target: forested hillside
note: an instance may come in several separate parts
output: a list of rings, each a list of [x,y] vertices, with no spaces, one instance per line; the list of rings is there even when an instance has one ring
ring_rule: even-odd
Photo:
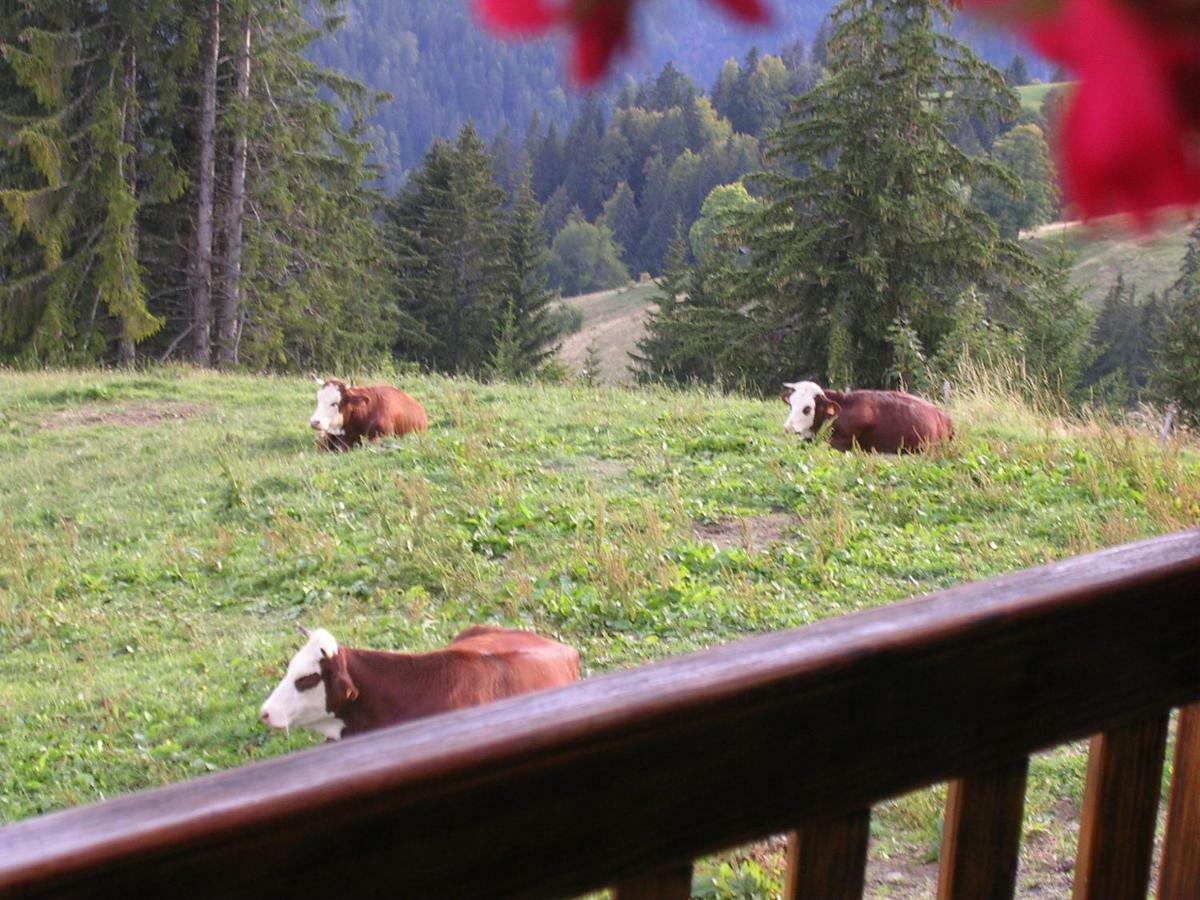
[[[581,105],[584,97],[567,86],[559,46],[549,40],[503,43],[478,27],[467,0],[349,0],[340,9],[345,18],[341,28],[312,47],[308,56],[321,65],[332,68],[393,96],[372,118],[369,132],[389,187],[396,186],[436,137],[451,138],[469,117],[487,142],[505,130],[521,136],[535,117],[562,125]],[[701,1],[647,4],[639,13],[637,53],[623,60],[619,70],[600,91],[610,100],[629,77],[640,80],[670,62],[706,89],[710,88],[727,58],[741,59],[754,44],[764,52],[777,53],[798,39],[810,44],[834,3],[830,0],[791,0],[773,3],[774,18],[769,29],[747,29],[732,23]],[[1009,38],[963,24],[971,40],[992,63],[1006,65],[1017,49]]]
[[[843,1],[810,39],[789,39],[810,6],[791,6],[769,34],[781,49],[721,59],[736,34],[712,17],[647,21],[635,69],[677,46],[679,61],[610,82],[607,95],[567,95],[550,46],[501,44],[479,32],[463,5],[403,4],[369,17],[362,6],[270,0],[198,0],[172,7],[150,0],[122,0],[99,7],[29,0],[0,17],[0,208],[0,360],[24,366],[187,360],[198,365],[283,371],[347,369],[396,361],[428,370],[501,378],[567,378],[554,352],[580,316],[554,299],[655,279],[672,302],[650,313],[636,357],[641,380],[710,383],[762,392],[800,370],[832,383],[936,389],[969,364],[1019,365],[1068,402],[1176,401],[1192,417],[1200,407],[1200,388],[1187,378],[1200,347],[1189,313],[1196,302],[1194,235],[1183,267],[1087,286],[1106,300],[1094,318],[1069,280],[1070,254],[1030,255],[1017,235],[1062,215],[1050,153],[1064,89],[1030,89],[1030,62],[1016,56],[1000,71],[957,40],[948,8],[925,0]],[[428,131],[398,128],[415,152],[466,103],[481,114],[423,149],[394,191],[382,190],[368,137],[379,98],[364,84],[312,60],[370,35],[373,41],[332,66],[377,62],[377,72],[408,73],[415,93],[386,107],[410,112]],[[555,98],[540,101],[526,63]],[[686,3],[663,4],[664,16],[685,16]]]

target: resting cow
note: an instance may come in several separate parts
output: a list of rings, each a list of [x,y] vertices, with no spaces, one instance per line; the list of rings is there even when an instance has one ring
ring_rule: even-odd
[[[892,453],[921,450],[933,444],[948,441],[952,436],[952,424],[946,413],[924,399],[898,391],[859,390],[844,392],[823,389],[814,382],[785,383],[782,398],[791,407],[783,430],[811,440],[826,422],[831,420],[830,443],[836,449],[845,451],[857,447],[865,451]]]
[[[289,662],[285,676],[260,709],[260,721],[275,728],[306,727],[333,740],[439,713],[577,681],[579,674],[579,656],[573,648],[529,632],[474,625],[461,633],[447,647],[427,653],[411,654],[340,647],[326,629],[303,630],[310,640]]]
[[[344,450],[358,445],[365,436],[370,441],[387,436],[402,436],[408,433],[425,431],[428,426],[427,416],[421,404],[409,395],[389,385],[378,385],[351,388],[339,380],[331,379],[322,382],[317,394],[316,408],[310,419],[310,426],[320,433],[319,446],[327,450]]]

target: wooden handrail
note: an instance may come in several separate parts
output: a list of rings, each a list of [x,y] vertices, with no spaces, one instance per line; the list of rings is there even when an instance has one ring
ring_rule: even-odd
[[[35,818],[0,829],[0,896],[90,895],[264,897],[394,896],[431,897],[562,896],[679,868],[681,862],[740,842],[863,811],[884,798],[939,781],[1000,769],[1038,749],[1154,717],[1200,699],[1200,532],[1191,531],[1119,547],[793,630],[761,636],[559,689],[446,715],[99,804]]]

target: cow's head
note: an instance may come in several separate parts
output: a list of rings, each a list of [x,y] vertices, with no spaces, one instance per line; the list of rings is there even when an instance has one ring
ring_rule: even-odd
[[[789,405],[790,410],[784,424],[785,433],[794,434],[805,439],[812,439],[823,422],[836,416],[840,409],[837,403],[825,396],[823,388],[810,380],[794,383],[785,383],[781,398]]]
[[[329,434],[338,435],[343,434],[343,422],[342,405],[348,390],[346,385],[338,379],[322,381],[317,393],[316,407],[310,419],[310,428]]]
[[[340,736],[342,724],[333,712],[332,698],[337,694],[338,706],[357,697],[357,692],[345,671],[345,654],[339,654],[336,639],[325,629],[303,630],[308,637],[307,643],[290,660],[284,677],[261,707],[260,718],[263,723],[276,728],[306,727],[335,738]],[[339,661],[342,678],[338,677]]]

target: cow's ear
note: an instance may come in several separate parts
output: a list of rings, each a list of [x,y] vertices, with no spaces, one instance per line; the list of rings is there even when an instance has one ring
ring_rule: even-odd
[[[837,402],[827,398],[823,398],[820,402],[825,415],[828,419],[834,417],[840,412],[841,408]]]
[[[354,391],[347,391],[342,398],[341,405],[352,409],[366,404],[367,398],[363,395]]]
[[[331,686],[336,696],[343,702],[347,703],[352,702],[358,698],[359,694],[358,689],[348,674],[340,673],[331,678]]]
[[[348,672],[345,652],[338,652],[331,657],[325,656],[322,650],[323,658],[319,664],[324,678],[327,684],[327,710],[336,713],[343,703],[350,703],[358,698],[359,692]]]

